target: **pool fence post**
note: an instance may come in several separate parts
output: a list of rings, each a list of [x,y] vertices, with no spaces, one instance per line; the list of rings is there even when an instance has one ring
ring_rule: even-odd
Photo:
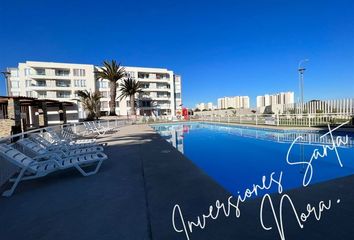
[[[310,118],[310,114],[308,114],[308,127],[311,127]]]
[[[277,114],[277,126],[279,126],[279,114]]]

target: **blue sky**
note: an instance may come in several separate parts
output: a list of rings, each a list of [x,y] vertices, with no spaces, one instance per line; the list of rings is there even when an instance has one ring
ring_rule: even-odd
[[[183,75],[183,104],[192,107],[198,102],[215,102],[219,96],[250,95],[251,104],[255,106],[255,97],[266,93],[293,90],[297,99],[298,85],[297,66],[300,59],[309,58],[305,79],[305,99],[329,99],[343,97],[354,97],[354,1],[348,0],[327,1],[307,0],[287,1],[283,0],[215,1],[158,1],[154,0],[146,1],[129,0],[123,1],[91,1],[85,0],[59,1],[1,1],[0,10],[0,70],[26,60],[70,62],[100,64],[104,59],[116,59],[125,65],[153,67],[165,67]],[[1,76],[0,95],[5,95],[4,81]]]

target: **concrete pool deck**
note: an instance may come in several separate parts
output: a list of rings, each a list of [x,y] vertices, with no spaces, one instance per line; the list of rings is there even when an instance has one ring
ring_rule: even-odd
[[[0,239],[37,239],[63,240],[68,239],[156,239],[160,240],[187,239],[184,234],[175,232],[172,225],[172,209],[178,203],[186,220],[196,221],[197,217],[208,213],[209,205],[215,206],[215,201],[219,200],[226,203],[230,194],[184,156],[146,125],[133,125],[122,128],[116,134],[110,134],[98,140],[109,143],[105,150],[109,158],[95,176],[83,177],[76,171],[54,174],[45,178],[21,183],[12,198],[0,198]],[[350,176],[287,192],[292,199],[298,212],[305,212],[307,202],[316,207],[320,201],[333,200],[331,209],[323,212],[321,220],[317,222],[312,215],[304,224],[304,229],[300,228],[288,203],[283,204],[283,220],[286,239],[354,239],[354,176]],[[260,199],[248,200],[240,205],[241,217],[237,218],[232,215],[226,219],[221,213],[217,220],[207,219],[205,230],[195,228],[189,239],[204,239],[281,239],[268,206],[265,211],[265,223],[273,227],[271,231],[262,230],[259,219]],[[273,195],[275,209],[279,206],[279,195]],[[340,198],[340,204],[335,203]],[[176,224],[181,227],[177,219]]]

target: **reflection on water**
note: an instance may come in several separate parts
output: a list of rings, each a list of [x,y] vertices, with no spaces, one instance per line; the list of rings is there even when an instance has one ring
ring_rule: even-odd
[[[296,144],[319,146],[328,145],[332,145],[333,141],[330,134],[323,136],[327,131],[314,131],[292,130],[282,130],[266,129],[247,127],[228,126],[215,124],[195,123],[191,123],[187,124],[156,125],[152,127],[166,140],[182,153],[184,153],[184,149],[183,145],[184,141],[184,136],[193,130],[202,129],[207,129],[211,130],[215,133],[227,133],[227,134],[268,141],[271,141],[279,143],[291,143],[298,138]],[[349,148],[354,147],[354,136],[346,134],[342,132],[333,132],[333,137],[334,141],[340,140],[348,143],[340,147]]]
[[[345,143],[337,147],[343,167],[340,166],[337,155],[333,148],[333,141],[329,134],[322,136],[328,131],[323,131],[273,130],[250,127],[243,127],[201,123],[189,123],[187,124],[179,124],[157,125],[153,126],[164,138],[207,174],[226,189],[235,194],[260,181],[261,176],[268,175],[273,172],[278,173],[283,172],[283,189],[293,189],[302,186],[307,167],[306,163],[311,160],[314,153],[322,153],[325,157],[315,158],[312,163],[313,175],[311,184],[325,181],[354,174],[354,163],[353,159],[354,142],[353,134],[347,134],[339,132],[334,132],[334,141],[340,140]],[[300,135],[301,137],[289,151],[291,145]],[[293,164],[288,164],[287,156],[290,150],[289,159]],[[269,192],[276,192],[276,189],[270,189]]]
[[[184,139],[184,134],[190,133],[189,132],[189,130],[194,126],[190,125],[166,125],[162,126],[153,126],[154,129],[167,141],[173,145],[176,149],[182,153],[184,153],[183,143]]]

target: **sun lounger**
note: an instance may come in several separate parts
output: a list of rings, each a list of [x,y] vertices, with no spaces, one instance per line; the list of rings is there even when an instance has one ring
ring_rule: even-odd
[[[70,144],[74,144],[91,143],[95,143],[96,141],[96,139],[79,139],[73,140],[71,136],[73,135],[66,135],[61,133],[57,133],[54,129],[50,128],[47,128],[47,132],[44,133],[44,135],[47,135],[47,138],[51,138],[53,141],[60,142],[65,142]]]
[[[24,138],[19,140],[14,143],[15,147],[16,145],[21,152],[21,148],[25,154],[26,153],[30,152],[31,156],[49,156],[55,154],[56,154],[60,157],[66,157],[75,156],[94,153],[98,153],[103,151],[103,147],[101,146],[94,146],[86,148],[69,149],[65,147],[61,148],[53,149],[49,149],[44,146],[43,145],[28,138]]]
[[[107,130],[105,129],[100,129],[96,127],[93,123],[94,122],[84,122],[83,124],[86,130],[86,131],[88,134],[93,133],[100,135],[104,135],[105,134]]]
[[[97,173],[103,161],[107,159],[107,156],[102,152],[94,154],[88,154],[80,156],[76,156],[64,158],[58,158],[53,155],[50,159],[43,161],[39,161],[35,158],[31,158],[22,153],[11,146],[4,144],[0,144],[0,156],[20,168],[20,171],[15,179],[10,179],[10,182],[14,182],[11,188],[3,193],[2,196],[10,197],[13,193],[20,181],[28,180],[43,177],[53,172],[73,168],[77,169],[83,176],[88,176]],[[83,164],[84,165],[92,164],[97,163],[96,167],[93,171],[87,172],[82,169]]]
[[[59,148],[63,148],[69,150],[77,149],[81,148],[98,147],[98,146],[103,147],[101,146],[105,144],[98,144],[94,142],[84,143],[75,143],[77,142],[72,143],[68,143],[64,141],[57,141],[52,138],[48,133],[44,132],[45,133],[38,133],[32,134],[28,137],[33,140],[39,143],[49,150],[57,149]]]

